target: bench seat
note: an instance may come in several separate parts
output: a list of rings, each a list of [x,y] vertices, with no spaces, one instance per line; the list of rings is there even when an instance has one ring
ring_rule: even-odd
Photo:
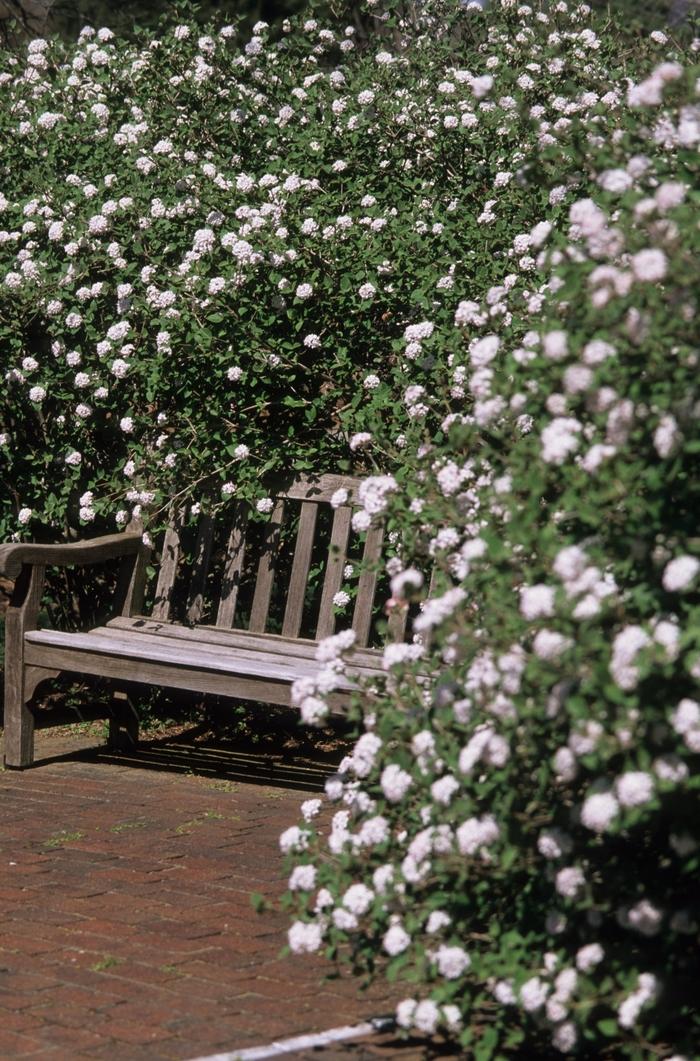
[[[157,622],[144,617],[130,617],[81,633],[40,630],[25,633],[25,663],[31,666],[242,698],[250,698],[276,704],[290,705],[292,684],[298,679],[313,676],[318,672],[313,643],[301,645],[291,639],[276,637],[271,645],[272,634],[260,635],[202,627],[189,629],[174,623]],[[369,677],[381,673],[380,654],[365,650],[352,660],[352,675]],[[352,678],[339,676],[337,700],[344,701],[354,685]]]

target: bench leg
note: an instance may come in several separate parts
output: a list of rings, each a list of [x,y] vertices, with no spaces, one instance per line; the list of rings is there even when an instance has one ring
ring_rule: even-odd
[[[115,690],[112,695],[111,712],[109,723],[108,745],[110,749],[117,751],[132,751],[137,747],[139,736],[139,720],[137,711],[128,693],[122,690]]]
[[[13,668],[7,667],[5,677],[4,720],[4,767],[19,769],[32,765],[34,758],[34,714],[30,705],[24,700],[21,667],[18,674]]]
[[[14,584],[5,620],[4,734],[5,742],[4,762],[7,767],[20,769],[30,766],[34,759],[34,715],[30,706],[37,683],[31,675],[32,669],[24,665],[24,636],[26,631],[35,629],[41,602],[44,580],[44,566],[32,566],[24,566]]]

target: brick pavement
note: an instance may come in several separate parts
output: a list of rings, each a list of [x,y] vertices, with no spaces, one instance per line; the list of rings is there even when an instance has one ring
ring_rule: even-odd
[[[353,1023],[393,1010],[384,987],[363,996],[352,979],[323,980],[331,968],[319,960],[280,956],[287,919],[277,914],[254,915],[250,906],[252,890],[274,898],[283,884],[276,840],[282,829],[296,821],[303,786],[318,786],[321,773],[312,763],[268,762],[262,770],[269,783],[231,780],[250,777],[254,757],[188,748],[177,742],[148,750],[136,760],[95,751],[95,738],[57,737],[54,733],[38,734],[38,767],[24,772],[0,771],[0,1056],[102,1061],[177,1061]],[[410,1061],[429,1056],[426,1047],[398,1043],[387,1036],[286,1057],[321,1057],[325,1060],[387,1057]]]

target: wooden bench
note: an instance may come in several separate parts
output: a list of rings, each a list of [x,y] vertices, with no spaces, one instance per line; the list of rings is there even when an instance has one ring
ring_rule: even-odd
[[[34,697],[41,681],[65,672],[111,679],[114,693],[109,740],[138,739],[138,720],[125,691],[135,682],[288,706],[293,681],[316,673],[315,644],[335,631],[334,597],[341,587],[348,556],[352,511],[360,480],[326,475],[279,484],[270,491],[275,506],[262,528],[242,501],[230,506],[228,526],[206,514],[194,522],[181,510],[165,533],[151,609],[144,606],[148,567],[153,554],[139,532],[129,531],[63,546],[20,543],[0,546],[0,571],[15,582],[6,619],[5,689],[5,765],[22,768],[33,762]],[[119,560],[119,576],[109,619],[80,633],[38,628],[46,567],[90,565]],[[374,604],[384,529],[374,525],[366,533],[351,621],[356,637],[350,668],[334,698],[339,707],[347,698],[356,674],[374,675],[380,670],[381,652],[367,645],[377,612]],[[254,524],[263,532],[257,559],[251,566],[250,532]],[[395,613],[390,620],[391,637],[403,639],[406,614]],[[348,501],[332,510],[330,499],[340,488],[348,492]],[[286,572],[281,561],[281,539],[286,538]],[[279,582],[288,573],[286,594]],[[321,541],[323,523],[330,541]],[[277,618],[271,614],[271,602],[276,606]]]

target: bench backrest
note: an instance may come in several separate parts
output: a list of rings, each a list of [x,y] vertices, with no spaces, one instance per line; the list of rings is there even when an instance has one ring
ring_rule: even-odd
[[[302,478],[273,485],[268,491],[275,504],[263,527],[256,557],[251,561],[250,507],[244,502],[234,502],[226,510],[232,514],[223,527],[221,517],[203,515],[199,521],[187,551],[184,542],[188,532],[184,512],[178,513],[165,533],[151,617],[160,621],[178,619],[192,625],[203,623],[229,629],[247,629],[255,634],[269,632],[272,602],[284,602],[283,613],[278,605],[274,632],[293,639],[321,639],[335,632],[334,596],[341,588],[349,552],[352,512],[361,479],[325,474],[316,478]],[[359,567],[352,620],[357,646],[367,646],[377,611],[375,606],[384,530],[379,524],[366,531]],[[406,617],[396,614],[390,620],[390,633],[393,639],[402,639]],[[330,499],[339,488],[348,491],[347,502],[331,510]],[[317,593],[310,600],[309,581],[311,572]],[[280,564],[282,551],[287,558]]]

